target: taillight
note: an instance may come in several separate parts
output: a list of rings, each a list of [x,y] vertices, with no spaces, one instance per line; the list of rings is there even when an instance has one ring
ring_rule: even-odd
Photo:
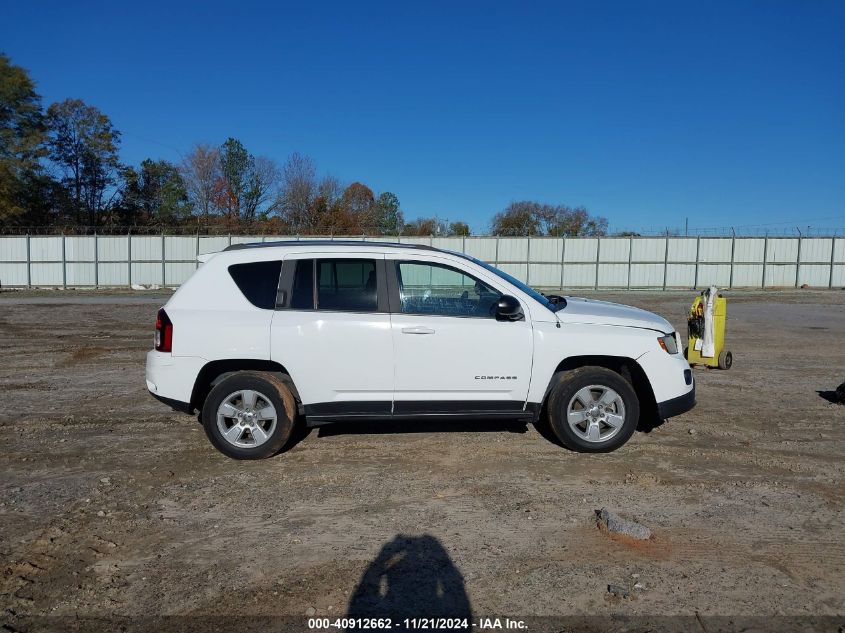
[[[155,331],[154,347],[156,351],[165,352],[172,352],[173,325],[163,308],[157,312]]]

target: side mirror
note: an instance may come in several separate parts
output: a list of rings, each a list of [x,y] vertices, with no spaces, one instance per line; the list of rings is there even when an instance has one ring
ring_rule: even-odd
[[[496,305],[495,314],[496,319],[500,321],[517,321],[524,320],[524,313],[519,302],[515,297],[508,295],[503,295],[498,301]]]

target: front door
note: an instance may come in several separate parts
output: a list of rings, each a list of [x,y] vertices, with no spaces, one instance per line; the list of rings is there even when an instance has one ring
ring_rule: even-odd
[[[393,351],[384,268],[384,256],[380,254],[357,253],[340,255],[324,254],[293,255],[284,260],[281,287],[288,293],[283,299],[283,306],[274,313],[271,332],[271,358],[285,367],[296,385],[307,415],[312,421],[344,415],[378,416],[391,414],[393,389]]]
[[[493,275],[476,275],[453,262],[433,255],[408,257],[387,255],[386,262],[392,302],[392,330],[395,353],[394,415],[523,411],[530,380],[533,338],[530,321],[505,322],[496,320],[494,312],[497,301],[503,293]]]

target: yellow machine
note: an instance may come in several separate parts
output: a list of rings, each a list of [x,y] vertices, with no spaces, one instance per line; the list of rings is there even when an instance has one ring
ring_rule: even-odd
[[[713,333],[715,352],[712,357],[702,356],[706,314],[705,305],[705,292],[696,297],[690,309],[688,320],[688,346],[685,351],[685,355],[690,365],[702,365],[728,370],[732,365],[732,353],[725,348],[726,300],[722,295],[717,294],[714,300],[713,315]]]

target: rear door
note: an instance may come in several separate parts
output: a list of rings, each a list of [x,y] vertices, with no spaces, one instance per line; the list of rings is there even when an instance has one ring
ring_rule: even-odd
[[[333,254],[295,254],[284,259],[279,307],[274,314],[271,331],[271,358],[287,368],[296,385],[308,416],[313,420],[344,415],[390,415],[393,386],[393,353],[383,255],[370,253]]]
[[[491,276],[436,255],[407,256],[388,254],[385,261],[391,293],[392,331],[395,353],[394,415],[483,412],[510,412],[523,410],[530,381],[533,344],[532,330],[527,309],[525,320],[514,322],[497,321],[493,313],[504,287]]]

